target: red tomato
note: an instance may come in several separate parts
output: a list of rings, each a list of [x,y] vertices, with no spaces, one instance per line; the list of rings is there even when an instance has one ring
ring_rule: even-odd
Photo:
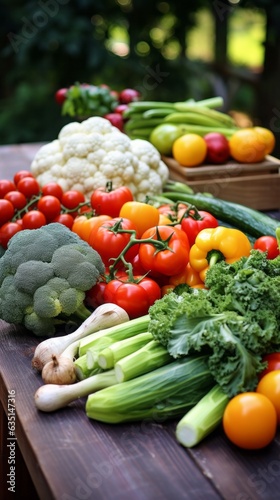
[[[114,218],[105,222],[95,230],[95,228],[91,231],[88,242],[99,254],[105,266],[109,266],[113,264],[113,259],[118,257],[129,242],[132,234],[124,231],[137,231],[132,221],[124,218]],[[138,252],[139,245],[135,243],[125,254],[125,259],[130,262]]]
[[[190,210],[188,214],[187,211],[181,221],[181,227],[183,231],[187,234],[189,241],[191,247],[194,243],[197,235],[202,229],[209,228],[214,228],[218,226],[218,221],[213,215],[208,212],[204,211]]]
[[[0,198],[4,198],[4,197],[8,192],[13,191],[17,188],[16,187],[15,185],[12,181],[4,179],[2,180],[0,180]]]
[[[40,187],[38,182],[35,178],[26,176],[20,179],[17,183],[17,189],[22,193],[29,199],[33,196],[37,196],[40,192]]]
[[[5,194],[4,199],[5,199],[11,202],[16,210],[20,210],[25,207],[26,203],[27,205],[27,200],[24,194],[16,190],[12,190]]]
[[[155,241],[162,240],[165,244],[165,249],[160,249],[152,243],[141,243],[139,249],[139,259],[144,269],[153,273],[158,273],[163,275],[170,276],[180,273],[184,270],[189,260],[189,253],[190,247],[188,239],[185,233],[181,230],[167,225],[168,226],[160,226],[151,228],[144,232],[141,238],[142,240],[150,238]]]
[[[15,174],[13,179],[16,186],[19,181],[20,180],[25,177],[30,177],[34,178],[33,174],[30,171],[26,170],[20,170]]]
[[[113,189],[111,182],[108,182],[105,188],[100,187],[93,191],[90,199],[91,205],[98,215],[106,214],[113,218],[118,217],[122,206],[125,202],[133,201],[133,195],[129,188],[125,186],[123,186]]]
[[[269,236],[262,236],[257,239],[254,243],[254,248],[263,252],[267,252],[267,258],[269,259],[273,259],[277,257],[280,253],[278,246],[278,243],[276,238],[268,235]]]
[[[261,379],[258,384],[256,389],[257,393],[262,394],[268,398],[272,403],[276,409],[278,424],[280,424],[280,370],[275,370],[268,373],[263,377]]]
[[[13,215],[14,217],[14,212],[15,212],[13,204],[9,201],[5,199],[0,199],[0,226],[12,219]]]
[[[22,216],[22,225],[23,229],[35,229],[43,226],[47,224],[47,221],[45,215],[41,212],[37,210],[32,210]]]
[[[264,356],[263,355],[262,361],[267,362],[267,367],[261,372],[260,373],[258,377],[260,379],[265,375],[271,371],[278,370],[280,370],[280,354],[279,352],[275,352],[275,353],[268,354]]]
[[[41,188],[42,194],[43,196],[50,195],[54,196],[60,200],[62,199],[63,191],[62,187],[57,183],[53,182],[51,182],[46,184]]]
[[[44,214],[48,223],[52,221],[56,217],[60,214],[61,210],[61,204],[59,200],[59,199],[52,195],[45,195],[40,198],[37,204],[37,206],[38,210]]]
[[[108,283],[104,291],[104,301],[107,302],[117,304],[125,310],[131,319],[142,316],[148,313],[149,308],[157,299],[161,298],[161,291],[156,282],[148,278],[145,278],[138,283],[124,282],[125,278],[123,276],[122,281],[118,280],[113,280]]]
[[[63,193],[61,200],[61,204],[66,208],[72,210],[76,209],[79,205],[80,204],[85,202],[85,197],[83,193],[79,191],[75,190],[68,190]]]
[[[67,213],[62,213],[53,219],[53,222],[61,223],[70,229],[72,229],[73,223],[74,223],[74,219],[72,215]]]
[[[18,232],[21,231],[21,225],[15,222],[6,222],[0,229],[0,244],[3,248],[7,248],[8,243],[11,238]]]
[[[90,290],[86,291],[86,295],[85,300],[86,304],[94,309],[96,309],[100,304],[101,306],[104,302],[104,292],[106,288],[107,284],[105,281],[101,281],[95,284]]]

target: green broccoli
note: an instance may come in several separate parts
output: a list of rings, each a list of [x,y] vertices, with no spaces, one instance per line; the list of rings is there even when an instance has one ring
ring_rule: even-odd
[[[206,289],[179,290],[180,295],[172,292],[156,302],[149,310],[150,319],[149,330],[155,339],[163,344],[171,355],[175,358],[196,353],[208,354],[208,366],[215,380],[229,397],[241,392],[255,389],[258,381],[258,374],[265,366],[261,359],[264,354],[278,350],[280,346],[279,326],[280,322],[280,304],[279,300],[280,278],[280,257],[269,262],[264,253],[252,250],[250,256],[230,265],[221,262],[216,264],[207,272]]]
[[[56,325],[68,319],[72,316],[83,320],[91,314],[84,304],[85,294],[97,281],[100,274],[104,272],[104,265],[99,254],[76,234],[61,224],[53,223],[34,230],[23,230],[16,234],[10,241],[7,249],[0,260],[0,318],[10,323],[21,324],[38,336],[45,335],[52,336],[55,332]]]

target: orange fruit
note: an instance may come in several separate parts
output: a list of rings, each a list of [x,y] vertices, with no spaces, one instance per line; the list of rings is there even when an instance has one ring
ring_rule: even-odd
[[[197,134],[193,133],[187,133],[175,140],[173,144],[172,150],[173,158],[181,165],[185,167],[194,167],[202,164],[206,157],[207,151],[207,146],[206,142],[203,137]]]
[[[229,139],[229,144],[231,156],[237,161],[241,163],[254,163],[262,161],[269,152],[274,148],[275,140],[273,133],[267,129],[260,127],[252,127],[248,128],[243,128],[235,132]]]

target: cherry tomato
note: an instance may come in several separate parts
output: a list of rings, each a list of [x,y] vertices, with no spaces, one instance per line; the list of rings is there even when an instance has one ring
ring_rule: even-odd
[[[45,215],[41,212],[37,210],[30,210],[29,212],[25,214],[22,218],[22,225],[23,229],[35,229],[43,226],[47,224],[47,221]]]
[[[8,222],[6,223],[0,227],[0,244],[3,248],[7,248],[8,243],[11,238],[18,232],[22,230],[21,225],[16,222]]]
[[[62,187],[57,183],[53,182],[51,182],[46,184],[41,188],[42,194],[43,196],[50,195],[54,196],[60,200],[62,199],[63,191]]]
[[[2,180],[0,180],[0,198],[4,198],[5,196],[8,192],[16,190],[16,186],[15,185],[12,181],[4,179]]]
[[[61,204],[59,200],[59,199],[52,195],[45,195],[40,198],[37,204],[37,206],[38,210],[44,214],[48,223],[52,221],[56,217],[60,214],[61,210]]]
[[[256,389],[257,393],[262,394],[268,398],[272,403],[276,409],[278,424],[280,424],[280,369],[269,372],[264,376],[263,376],[259,382]]]
[[[264,447],[271,443],[275,436],[277,428],[277,415],[275,407],[269,399],[262,394],[255,392],[246,392],[237,395],[231,399],[225,409],[223,417],[223,425],[224,431],[229,440],[240,448],[249,449],[259,449]]]
[[[72,215],[67,213],[62,213],[53,219],[53,222],[61,223],[62,224],[70,229],[72,229],[73,223],[74,223],[74,219]]]
[[[16,210],[20,210],[26,206],[27,202],[27,200],[24,194],[16,190],[12,190],[5,194],[4,199],[5,199],[11,202]]]
[[[105,188],[100,187],[93,191],[90,198],[91,205],[98,215],[103,215],[103,214],[111,216],[113,218],[118,217],[122,206],[125,203],[133,200],[133,195],[131,191],[127,186],[123,186],[113,189],[111,182],[108,182]]]
[[[118,231],[132,230],[136,231],[135,225],[129,219],[119,218],[112,218],[111,220],[105,221],[102,225],[97,228],[92,229],[90,234],[88,243],[98,252],[105,266],[113,265],[113,260],[111,259],[117,258],[124,249],[130,240],[131,234],[127,232],[120,232]],[[138,252],[139,245],[135,244],[125,254],[125,259],[130,262]]]
[[[265,375],[271,371],[278,370],[280,370],[280,354],[279,352],[275,352],[275,353],[268,354],[264,356],[263,355],[262,361],[267,362],[267,366],[263,371],[259,373],[258,378],[260,379]]]
[[[80,215],[75,218],[72,228],[72,231],[79,235],[81,239],[82,239],[87,242],[89,242],[90,235],[92,230],[97,230],[98,227],[108,220],[111,220],[111,217],[106,215],[102,215],[88,218],[84,215]]]
[[[0,199],[0,226],[12,219],[13,216],[15,211],[14,208],[13,204],[9,201],[5,199]]]
[[[17,183],[17,189],[22,193],[29,199],[33,196],[37,196],[40,192],[40,187],[38,182],[35,178],[26,176],[20,179]]]
[[[149,204],[143,202],[133,201],[129,201],[124,203],[120,211],[119,216],[126,218],[132,221],[136,227],[140,237],[148,229],[151,227],[157,226],[159,222],[159,213],[157,208]]]
[[[72,210],[78,207],[80,203],[84,203],[85,201],[85,197],[83,193],[77,190],[68,190],[63,193],[61,200],[61,204],[68,209]]]
[[[141,264],[146,271],[150,271],[155,277],[157,272],[158,273],[163,275],[170,276],[180,273],[184,270],[189,260],[189,254],[190,246],[186,234],[181,230],[177,228],[169,226],[160,226],[156,227],[153,227],[144,232],[141,239],[151,238],[153,240],[162,240],[166,242],[166,249],[160,250],[151,243],[140,243],[139,256]]]
[[[15,174],[13,178],[15,185],[17,185],[17,184],[21,179],[26,177],[30,177],[34,178],[33,174],[30,171],[26,170],[21,170],[16,173]]]
[[[254,243],[254,248],[263,252],[267,252],[267,258],[269,259],[273,259],[277,257],[280,253],[278,246],[278,243],[276,238],[268,235],[269,236],[262,236],[257,239]]]

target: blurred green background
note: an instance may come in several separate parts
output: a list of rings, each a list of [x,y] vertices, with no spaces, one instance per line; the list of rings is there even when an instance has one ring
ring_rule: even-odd
[[[280,95],[279,90],[280,68],[280,4],[278,0],[198,0],[194,2],[138,0],[2,0],[0,6],[0,52],[1,70],[0,93],[0,143],[5,144],[54,140],[61,127],[71,119],[61,116],[61,110],[53,98],[57,89],[78,82],[97,84],[105,83],[117,91],[130,86],[140,91],[144,99],[174,101],[190,98],[199,99],[219,95],[224,97],[224,111],[234,110],[248,115],[254,123],[270,128],[276,134],[277,144],[274,154],[280,156]]]

